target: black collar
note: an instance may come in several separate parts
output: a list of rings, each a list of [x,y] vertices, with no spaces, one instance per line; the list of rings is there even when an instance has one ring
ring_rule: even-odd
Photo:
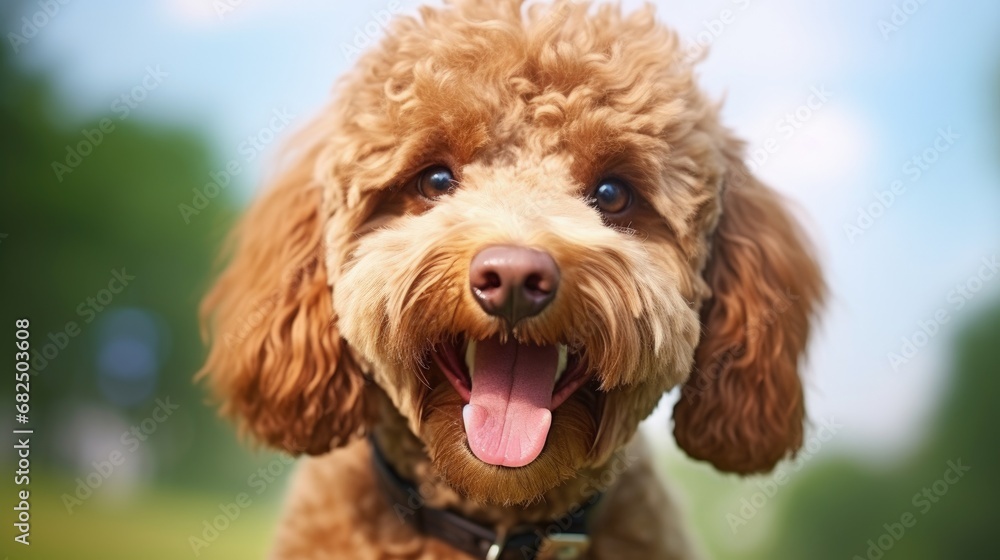
[[[583,559],[589,547],[590,541],[587,531],[587,518],[599,501],[600,493],[589,497],[587,504],[579,504],[561,517],[547,524],[525,524],[514,528],[506,535],[452,511],[427,506],[417,488],[409,481],[401,477],[388,463],[374,437],[370,437],[373,464],[382,490],[401,523],[406,523],[422,534],[442,541],[480,560],[514,560]]]

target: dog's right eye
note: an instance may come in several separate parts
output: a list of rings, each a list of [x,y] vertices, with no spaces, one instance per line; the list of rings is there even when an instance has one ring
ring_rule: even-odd
[[[611,216],[620,215],[628,209],[632,202],[632,195],[630,189],[621,181],[614,179],[606,179],[599,182],[597,188],[593,191],[592,198],[592,204],[606,216]]]
[[[420,176],[417,183],[417,188],[420,194],[429,199],[435,199],[449,193],[456,187],[457,183],[451,170],[443,166],[432,166],[423,171]]]

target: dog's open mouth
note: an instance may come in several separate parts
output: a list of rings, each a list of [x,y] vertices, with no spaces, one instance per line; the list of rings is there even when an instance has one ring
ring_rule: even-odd
[[[534,461],[542,451],[551,425],[552,411],[566,401],[586,380],[586,365],[578,354],[570,352],[565,345],[540,345],[518,343],[510,336],[505,343],[495,337],[485,340],[446,344],[437,347],[432,355],[447,379],[467,403],[463,410],[464,425],[470,448],[479,459],[490,464],[509,467],[522,467]]]

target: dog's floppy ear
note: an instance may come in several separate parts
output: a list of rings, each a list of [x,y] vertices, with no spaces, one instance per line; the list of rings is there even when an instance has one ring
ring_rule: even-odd
[[[804,236],[776,193],[752,177],[742,162],[733,156],[722,198],[722,214],[714,236],[712,251],[704,274],[713,294],[701,309],[702,337],[696,352],[694,368],[674,409],[674,434],[679,445],[692,457],[708,461],[721,470],[745,474],[769,471],[787,454],[796,452],[802,444],[804,413],[803,393],[798,372],[800,359],[806,346],[812,315],[824,292],[823,282]]]
[[[294,454],[320,454],[347,442],[364,429],[365,415],[362,399],[364,380],[338,332],[335,321],[323,247],[322,191],[311,179],[312,165],[307,156],[253,204],[230,238],[231,259],[201,306],[203,330],[211,341],[210,353],[198,376],[207,378],[226,415],[239,417],[241,426],[261,441]]]

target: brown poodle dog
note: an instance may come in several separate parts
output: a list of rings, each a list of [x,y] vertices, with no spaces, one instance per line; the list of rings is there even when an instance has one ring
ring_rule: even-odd
[[[651,9],[625,16],[615,7],[575,2],[525,6],[521,0],[466,0],[397,19],[379,46],[363,56],[340,86],[335,101],[296,140],[288,171],[255,203],[235,233],[230,262],[204,303],[204,319],[214,341],[203,372],[228,413],[260,441],[290,453],[312,455],[299,465],[273,552],[275,558],[420,559],[516,558],[675,559],[695,557],[681,521],[636,437],[637,426],[671,387],[682,386],[674,417],[675,440],[688,454],[732,473],[764,473],[801,445],[804,400],[797,370],[823,283],[802,234],[774,192],[753,178],[742,163],[743,144],[718,122],[718,107],[702,95],[675,35],[655,22]]]

